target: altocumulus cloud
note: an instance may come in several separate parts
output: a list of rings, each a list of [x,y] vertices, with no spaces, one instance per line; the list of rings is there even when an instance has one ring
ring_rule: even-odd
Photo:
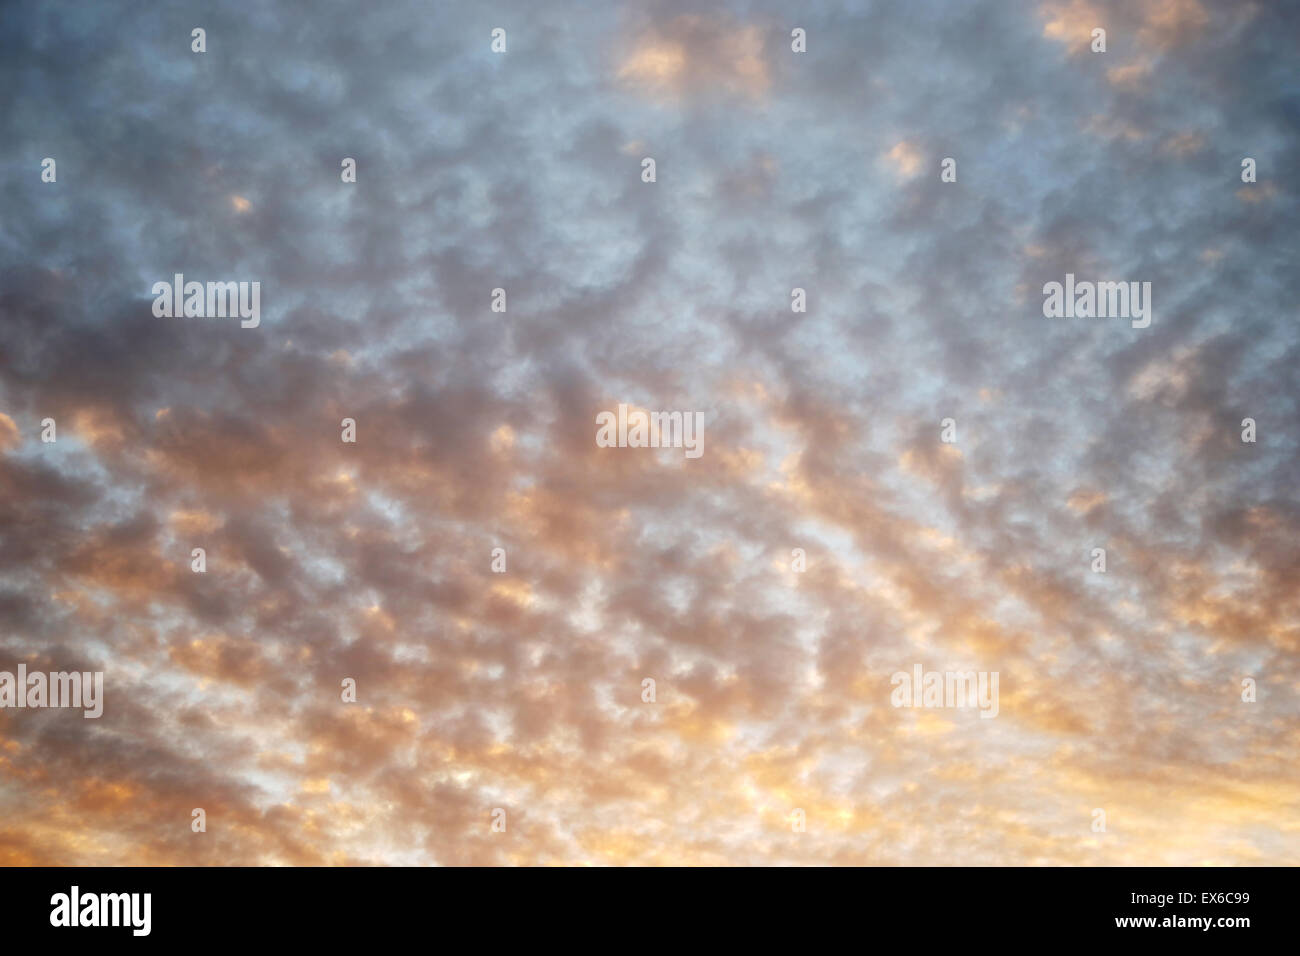
[[[364,9],[267,2],[238,13],[201,4],[9,4],[0,16],[0,131],[0,670],[104,672],[104,715],[0,708],[0,862],[45,864],[624,863],[1287,863],[1297,859],[1296,700],[1300,643],[1295,185],[1284,174],[1297,143],[1296,16],[1283,5],[1182,0],[943,4],[624,3],[384,4]],[[700,412],[708,437],[703,456],[596,445],[594,416],[619,405]],[[1155,322],[1043,318],[1041,288],[1066,276],[1151,282]],[[154,316],[150,286],[175,276],[261,283],[260,323]],[[890,706],[890,674],[914,668],[1000,673],[998,714]]]

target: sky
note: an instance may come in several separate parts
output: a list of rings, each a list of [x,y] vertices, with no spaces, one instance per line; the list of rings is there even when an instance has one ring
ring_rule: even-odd
[[[1217,0],[850,2],[66,3],[6,3],[0,18],[0,670],[103,672],[104,711],[0,708],[0,865],[1286,865],[1300,859],[1300,350],[1295,157],[1300,146],[1300,11],[1287,3]],[[619,406],[701,415],[704,452],[598,445],[596,416]],[[260,282],[260,321],[155,314],[154,283],[186,280]],[[1045,284],[1079,280],[1150,283],[1148,328],[1120,317],[1044,316]],[[894,674],[997,673],[997,716],[974,707],[895,707]]]

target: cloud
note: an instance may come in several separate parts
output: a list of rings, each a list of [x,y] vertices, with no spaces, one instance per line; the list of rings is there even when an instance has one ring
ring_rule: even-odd
[[[16,864],[1274,864],[1295,861],[1300,512],[1295,505],[1300,343],[1290,315],[1300,291],[1291,245],[1297,193],[1280,171],[1296,148],[1290,12],[1279,6],[1152,2],[976,5],[958,17],[940,2],[804,10],[808,53],[790,50],[788,12],[772,2],[704,13],[677,2],[597,5],[559,24],[546,4],[505,4],[510,52],[496,55],[472,7],[425,8],[403,3],[357,19],[264,3],[251,19],[212,12],[207,55],[188,53],[188,26],[109,2],[6,32],[0,80],[25,93],[0,120],[6,215],[0,233],[0,668],[104,670],[107,702],[99,721],[56,710],[0,710],[0,862]],[[175,274],[262,282],[262,325],[152,316],[150,286]],[[596,447],[595,413],[618,405],[703,413],[706,453]],[[915,667],[1000,673],[999,715],[892,707],[890,675]],[[1153,283],[1154,322],[1043,318],[1040,289],[1065,277]],[[1108,53],[1084,56],[1094,25],[1108,29]],[[957,157],[960,180],[941,183],[936,160]],[[39,182],[42,156],[58,157],[58,183]],[[1260,183],[1239,183],[1245,155],[1259,161]],[[659,182],[640,182],[643,155],[658,159]],[[1091,831],[1093,808],[1109,810],[1113,832]],[[357,183],[339,180],[341,157],[358,159]],[[207,810],[207,834],[188,829],[194,807]],[[43,418],[57,419],[58,442],[40,441]],[[1246,72],[1270,95],[1242,95]]]
[[[722,16],[715,17],[697,14],[680,14],[660,23],[647,24],[631,42],[629,51],[616,70],[619,81],[637,92],[656,98],[673,100],[716,96],[758,99],[766,95],[773,81],[764,28]]]

